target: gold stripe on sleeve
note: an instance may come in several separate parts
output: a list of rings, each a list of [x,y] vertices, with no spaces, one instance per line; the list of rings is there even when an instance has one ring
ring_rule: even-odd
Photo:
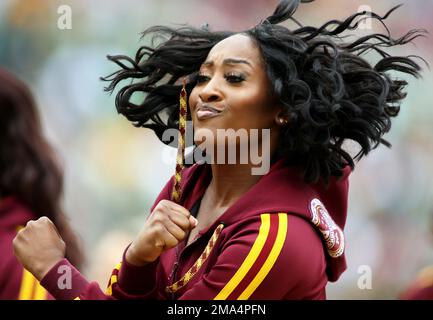
[[[258,235],[250,251],[240,267],[234,275],[230,280],[218,294],[213,300],[225,300],[235,289],[246,275],[251,268],[258,257],[264,245],[269,234],[270,226],[270,214],[261,214],[261,224]]]

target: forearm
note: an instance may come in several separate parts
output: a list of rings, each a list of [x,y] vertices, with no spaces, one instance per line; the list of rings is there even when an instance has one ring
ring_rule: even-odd
[[[159,262],[155,261],[144,266],[135,266],[126,261],[126,249],[122,261],[112,272],[107,290],[104,292],[96,282],[88,282],[80,272],[70,264],[68,260],[64,259],[51,268],[41,282],[41,285],[45,287],[56,299],[67,300],[99,300],[122,299],[159,299],[156,278],[157,267]]]
[[[55,299],[62,300],[77,300],[82,299],[101,300],[114,299],[104,293],[96,282],[89,283],[79,271],[73,266],[70,263],[67,259],[63,259],[53,266],[41,280],[41,284]]]

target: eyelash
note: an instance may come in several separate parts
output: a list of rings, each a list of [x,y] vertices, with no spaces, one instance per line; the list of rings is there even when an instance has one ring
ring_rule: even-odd
[[[227,81],[231,83],[239,83],[245,80],[245,78],[243,75],[234,73],[228,73],[224,75],[224,76]],[[210,76],[203,74],[198,74],[197,77],[197,83],[199,84],[210,80]],[[229,80],[231,79],[232,81]]]

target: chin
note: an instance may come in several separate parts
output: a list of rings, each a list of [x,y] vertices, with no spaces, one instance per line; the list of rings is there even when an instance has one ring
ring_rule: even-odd
[[[194,142],[199,143],[200,143],[204,141],[216,140],[217,132],[217,128],[210,126],[195,126],[194,131]]]

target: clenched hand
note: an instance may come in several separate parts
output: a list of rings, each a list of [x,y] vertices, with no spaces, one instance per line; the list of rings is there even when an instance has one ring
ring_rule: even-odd
[[[161,200],[154,209],[136,238],[126,252],[126,260],[130,263],[137,266],[142,266],[154,261],[165,251],[176,246],[187,237],[189,231],[197,226],[197,221],[190,213],[187,209],[169,200]]]
[[[28,222],[25,228],[21,229],[13,240],[13,245],[14,253],[25,269],[26,269],[30,272],[40,281],[51,268],[59,261],[65,257],[65,251],[66,247],[55,226],[49,218],[45,217],[42,217],[37,220]]]

